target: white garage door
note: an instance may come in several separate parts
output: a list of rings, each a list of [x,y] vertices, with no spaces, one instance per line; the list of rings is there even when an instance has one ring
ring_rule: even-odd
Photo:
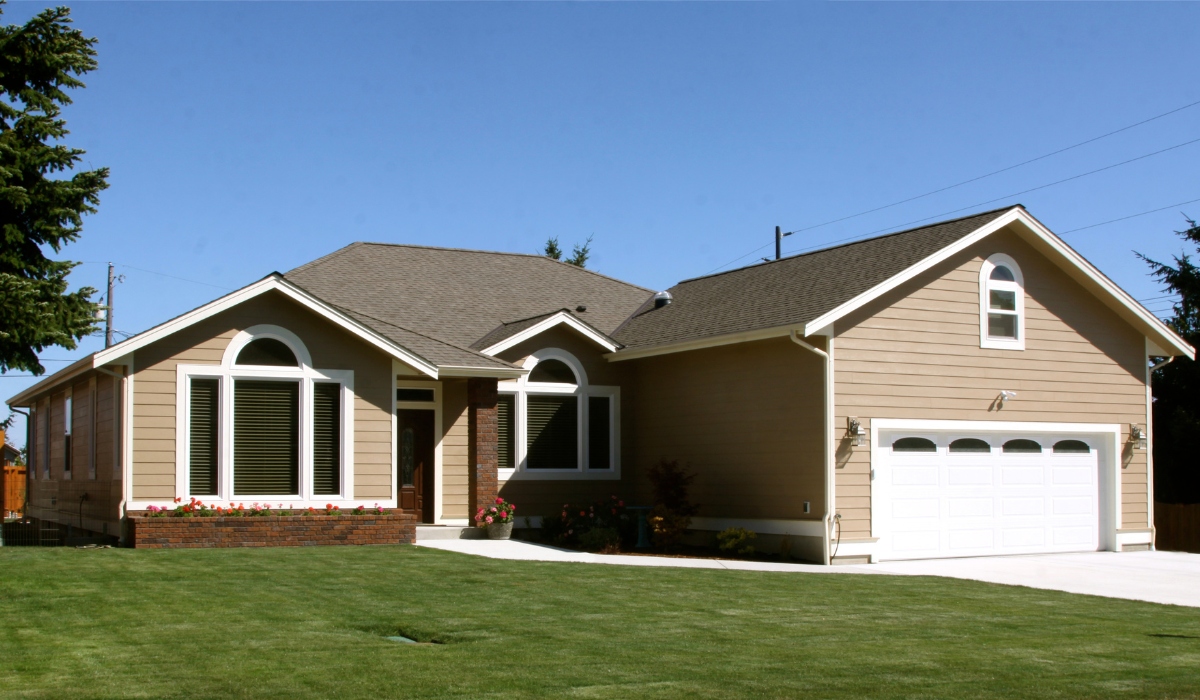
[[[903,432],[888,434],[877,452],[877,508],[881,509],[880,559],[909,559],[1098,550],[1100,527],[1100,486],[1096,441],[1081,436],[1021,435],[920,434]]]

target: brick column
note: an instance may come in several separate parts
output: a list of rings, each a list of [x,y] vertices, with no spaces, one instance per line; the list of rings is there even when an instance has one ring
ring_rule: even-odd
[[[494,502],[498,494],[498,475],[497,379],[492,378],[470,378],[467,387],[469,440],[468,444],[469,466],[469,517],[473,520],[478,509]]]

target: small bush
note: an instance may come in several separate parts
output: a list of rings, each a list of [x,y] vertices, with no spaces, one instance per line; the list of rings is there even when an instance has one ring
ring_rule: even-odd
[[[580,546],[584,551],[599,552],[612,552],[619,551],[620,539],[620,534],[616,528],[608,527],[597,527],[586,531],[578,538]]]
[[[631,544],[636,539],[637,519],[627,510],[624,500],[614,494],[610,499],[597,501],[588,505],[563,504],[561,511],[543,516],[541,530],[542,541],[566,547],[581,546],[586,535],[593,530],[609,530],[616,533],[613,548],[623,542]]]
[[[680,543],[684,534],[690,525],[691,518],[698,510],[698,506],[691,503],[688,497],[688,489],[696,477],[679,466],[678,460],[663,460],[648,470],[647,475],[651,483],[655,504],[647,520],[651,527],[653,540],[660,547],[672,548]]]
[[[755,553],[755,547],[749,543],[757,537],[756,533],[742,528],[729,528],[717,534],[718,548],[723,551],[734,552],[740,555],[747,556]]]

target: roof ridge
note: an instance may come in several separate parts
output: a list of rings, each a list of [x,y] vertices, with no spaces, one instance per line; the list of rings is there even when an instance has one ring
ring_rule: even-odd
[[[356,241],[326,255],[291,270],[287,274],[295,273],[322,264],[330,259],[347,251],[352,248],[363,246],[380,246],[479,254],[509,256],[540,259],[585,272],[601,278],[643,291],[652,292],[656,291],[587,268],[569,264],[540,254],[452,247],[444,246],[433,246],[416,244],[369,241]]]
[[[1016,208],[1024,209],[1023,204],[1018,203],[1003,207],[936,222],[924,225],[871,237],[846,242],[792,255],[775,260],[768,260],[725,271],[685,279],[678,282],[674,286],[760,267],[775,263],[788,261],[849,246],[875,241],[894,236],[911,233],[921,230],[965,220]]]
[[[506,361],[486,355],[477,351],[413,329],[391,322],[352,308],[339,305],[323,300],[328,304],[336,308],[368,318],[442,344],[477,356],[511,365]],[[422,356],[427,361],[436,366],[438,364]]]

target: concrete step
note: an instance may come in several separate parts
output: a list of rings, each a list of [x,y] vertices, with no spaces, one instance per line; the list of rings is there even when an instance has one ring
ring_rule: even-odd
[[[416,538],[418,542],[426,540],[483,539],[487,534],[482,528],[425,524],[416,526]]]

